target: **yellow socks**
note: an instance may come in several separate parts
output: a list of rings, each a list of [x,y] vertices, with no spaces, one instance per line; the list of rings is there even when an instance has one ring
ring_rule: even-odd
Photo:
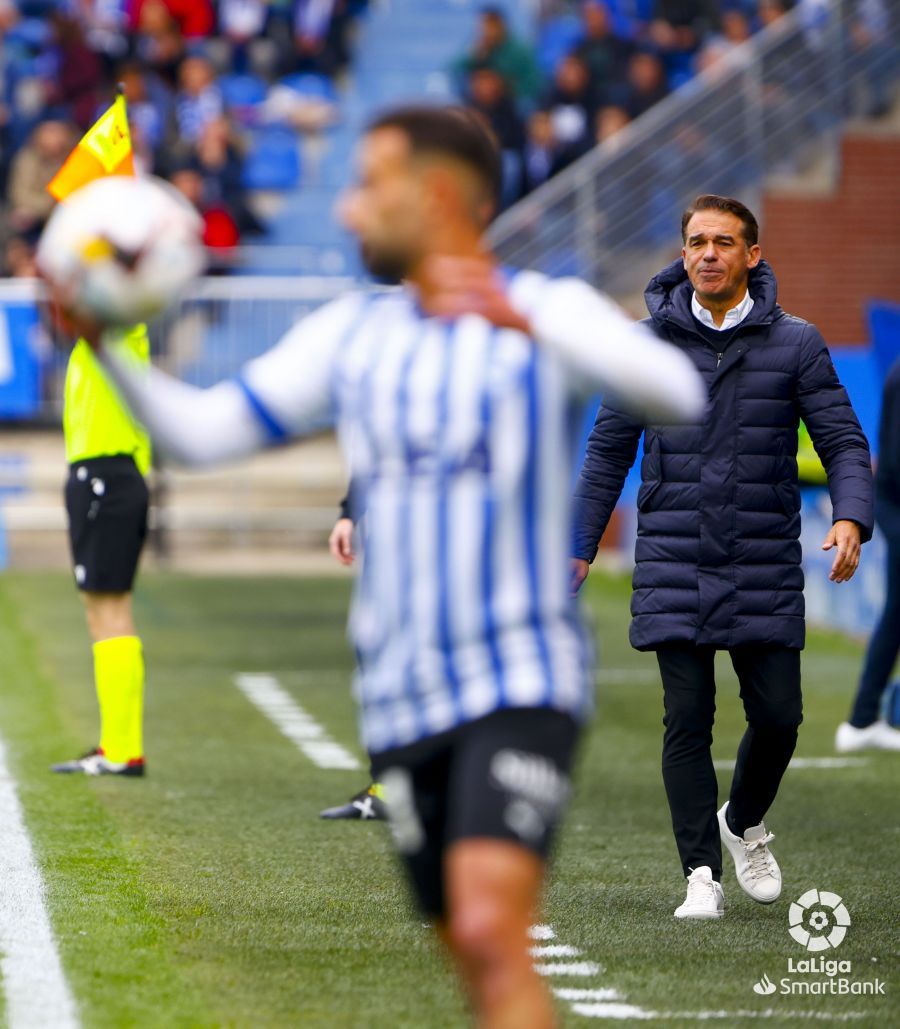
[[[142,722],[143,718],[144,668],[141,640],[135,636],[109,638],[93,645],[95,680],[101,718],[100,746],[109,761],[119,763],[143,757]]]

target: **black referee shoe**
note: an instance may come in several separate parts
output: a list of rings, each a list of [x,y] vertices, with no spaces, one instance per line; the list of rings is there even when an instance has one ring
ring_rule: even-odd
[[[383,786],[378,783],[374,783],[351,798],[349,802],[343,805],[326,809],[320,812],[320,817],[326,819],[386,820],[387,816],[383,796]]]

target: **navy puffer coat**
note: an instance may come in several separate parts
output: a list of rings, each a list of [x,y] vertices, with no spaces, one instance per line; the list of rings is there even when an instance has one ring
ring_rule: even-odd
[[[813,325],[786,313],[776,304],[776,278],[764,261],[750,274],[749,291],[755,303],[745,321],[723,333],[702,332],[690,309],[692,290],[680,258],[651,280],[645,295],[651,316],[648,325],[691,357],[709,385],[709,406],[701,424],[683,426],[642,425],[606,401],[598,413],[575,494],[575,556],[591,561],[635,457],[641,434],[645,433],[633,584],[631,642],[638,650],[678,641],[723,648],[760,643],[802,648],[805,636],[799,493],[796,462],[798,419],[803,419],[827,472],[834,520],[849,519],[860,524],[863,541],[871,537],[873,522],[872,477],[868,445],[819,332]]]

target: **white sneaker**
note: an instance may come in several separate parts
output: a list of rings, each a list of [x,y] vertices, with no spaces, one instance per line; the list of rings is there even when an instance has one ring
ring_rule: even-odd
[[[885,720],[881,719],[864,728],[857,728],[846,722],[841,724],[837,731],[835,739],[835,750],[840,753],[846,753],[867,750],[877,750],[900,751],[900,730],[892,727]]]
[[[780,869],[774,857],[767,848],[775,834],[766,831],[764,823],[747,829],[742,838],[731,832],[726,821],[725,815],[728,805],[727,801],[717,814],[722,842],[734,859],[736,875],[740,886],[753,899],[761,903],[773,903],[781,894],[782,880]]]
[[[721,884],[712,879],[710,866],[701,866],[691,871],[691,875],[687,877],[687,893],[684,903],[675,910],[674,917],[681,919],[712,919],[721,918],[724,914],[724,896]]]

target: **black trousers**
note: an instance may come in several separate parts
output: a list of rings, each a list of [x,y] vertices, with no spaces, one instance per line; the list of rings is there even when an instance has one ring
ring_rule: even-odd
[[[717,820],[717,781],[711,754],[715,708],[714,647],[676,644],[661,647],[656,651],[663,684],[665,712],[662,769],[679,854],[686,877],[692,868],[709,865],[716,880],[721,879],[721,843]],[[741,836],[746,829],[760,823],[773,801],[795,747],[802,716],[800,650],[778,646],[751,645],[728,650],[738,679],[748,726],[740,744],[730,792],[728,815],[732,830]]]

